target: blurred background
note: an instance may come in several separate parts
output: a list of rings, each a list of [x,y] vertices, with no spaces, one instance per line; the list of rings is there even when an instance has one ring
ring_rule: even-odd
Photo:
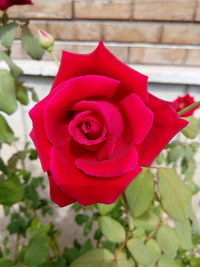
[[[187,91],[198,100],[200,99],[200,0],[56,0],[33,0],[34,5],[12,7],[9,11],[9,17],[30,19],[30,28],[36,37],[39,29],[44,29],[55,37],[55,53],[60,60],[62,50],[80,53],[89,53],[96,47],[99,40],[104,40],[107,48],[123,61],[138,70],[149,76],[149,89],[156,95],[167,100],[174,100],[177,96],[184,95]],[[42,61],[34,61],[24,53],[20,41],[16,40],[13,45],[12,54],[13,59],[24,71],[23,79],[27,85],[34,86],[40,99],[48,94],[57,71],[57,66],[52,60],[49,54],[45,54]],[[7,120],[20,138],[17,146],[22,146],[29,139],[28,135],[31,128],[31,122],[28,116],[28,110],[34,105],[32,103],[27,106],[20,106],[16,113],[11,116],[7,116]],[[66,216],[67,208],[57,210],[60,216],[55,216],[55,221],[62,226],[63,222],[71,218]],[[66,234],[61,237],[66,240],[74,237],[76,229],[66,229],[64,224],[63,229]],[[6,145],[1,153],[8,157],[14,148]],[[40,165],[34,163],[31,168],[40,174],[41,170]],[[5,64],[0,62],[0,68]],[[195,111],[197,115],[199,118],[199,111]]]

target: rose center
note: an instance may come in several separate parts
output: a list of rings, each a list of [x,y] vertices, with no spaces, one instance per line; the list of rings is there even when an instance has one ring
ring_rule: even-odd
[[[101,136],[102,132],[102,130],[100,126],[95,122],[89,122],[88,121],[81,123],[79,126],[79,127],[82,133],[86,138],[90,140],[94,140]]]

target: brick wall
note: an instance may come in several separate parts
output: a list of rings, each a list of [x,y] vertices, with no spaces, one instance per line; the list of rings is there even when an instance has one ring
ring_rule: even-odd
[[[96,46],[96,42],[103,39],[111,50],[123,60],[132,64],[156,64],[173,65],[200,66],[200,0],[55,0],[33,0],[35,6],[12,7],[9,12],[11,16],[16,17],[31,18],[31,27],[34,33],[37,33],[38,28],[42,28],[52,33],[58,42],[56,43],[55,52],[59,58],[62,50],[68,50],[73,52],[88,53]],[[25,58],[20,43],[15,43],[13,55],[16,58]],[[45,59],[50,59],[48,55],[45,55]]]

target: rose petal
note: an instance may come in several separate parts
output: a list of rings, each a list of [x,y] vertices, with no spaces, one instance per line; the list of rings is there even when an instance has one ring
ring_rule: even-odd
[[[143,102],[138,96],[134,94],[130,94],[130,95],[126,97],[121,101],[121,105],[125,114],[125,119],[126,117],[127,122],[125,122],[126,126],[126,135],[125,137],[128,143],[132,142],[136,144],[138,144],[142,142],[148,133],[152,126],[153,120],[153,114],[150,109],[145,106]]]
[[[63,207],[67,205],[71,204],[76,201],[74,201],[74,200],[61,190],[55,182],[52,176],[51,172],[48,172],[49,184],[50,188],[50,192],[51,200],[61,207]]]
[[[71,78],[88,74],[94,74],[103,75],[115,79],[120,80],[125,87],[129,90],[135,93],[140,96],[145,103],[148,99],[147,82],[148,77],[138,72],[131,68],[127,65],[122,62],[111,53],[104,45],[102,41],[100,41],[98,46],[92,53],[88,54],[77,54],[63,51],[60,67],[53,85],[51,90],[56,90],[56,87],[61,83]]]
[[[120,195],[134,178],[138,175],[141,170],[141,167],[137,165],[135,169],[121,176],[117,177],[113,177],[112,179],[98,178],[91,177],[86,175],[81,171],[77,169],[74,163],[75,159],[70,151],[68,143],[65,147],[53,147],[51,155],[51,169],[54,179],[59,186],[62,190],[64,192],[69,195],[84,206],[90,205],[96,203],[112,204]]]
[[[139,157],[139,161],[142,166],[149,166],[158,155],[175,135],[183,128],[189,123],[185,120],[181,119],[171,104],[152,95],[150,95],[150,101],[148,107],[153,111],[154,115],[154,120],[153,125],[150,131],[142,143],[138,147]]]
[[[136,148],[132,146],[124,146],[122,150],[120,151],[115,151],[115,152],[109,159],[101,160],[97,160],[96,157],[86,157],[79,158],[75,161],[76,167],[82,170],[85,174],[98,177],[111,177],[120,176],[132,170],[137,166],[138,162],[138,154]]]
[[[43,170],[45,171],[49,170],[50,162],[50,157],[51,145],[48,140],[46,136],[44,125],[44,109],[49,99],[49,96],[48,96],[42,100],[38,103],[30,110],[29,114],[32,120],[33,124],[33,128],[30,134],[30,136],[32,139],[37,150],[41,163]]]
[[[103,76],[95,75],[87,75],[85,76],[77,77],[61,84],[53,96],[49,101],[45,109],[45,127],[47,136],[50,142],[54,145],[59,146],[63,146],[68,142],[69,138],[69,134],[67,134],[67,125],[66,127],[67,119],[67,112],[73,104],[82,99],[92,97],[103,97],[110,98],[115,94],[120,82]]]

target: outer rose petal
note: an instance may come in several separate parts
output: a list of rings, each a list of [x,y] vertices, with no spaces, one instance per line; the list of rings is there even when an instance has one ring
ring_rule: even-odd
[[[81,204],[85,206],[90,205],[96,203],[101,203],[110,204],[114,202],[125,189],[134,178],[138,175],[141,170],[141,167],[137,165],[135,169],[121,176],[108,179],[102,178],[98,178],[85,175],[80,171],[76,168],[74,163],[75,159],[70,152],[68,145],[64,147],[53,147],[51,155],[51,171],[54,179],[60,188],[62,188],[62,191],[69,195]]]
[[[50,192],[51,200],[61,207],[63,207],[67,205],[71,204],[76,201],[73,200],[73,199],[68,196],[67,195],[67,194],[62,191],[55,182],[52,176],[51,172],[48,172],[49,182],[50,188]]]
[[[70,111],[71,106],[81,99],[92,97],[101,97],[110,98],[115,94],[120,82],[116,80],[102,76],[96,75],[86,75],[84,76],[77,77],[61,84],[58,87],[53,93],[53,97],[49,100],[45,109],[45,126],[47,137],[51,143],[57,146],[61,146],[66,144],[69,139],[69,133],[67,136],[67,111]]]
[[[48,96],[42,100],[38,103],[30,110],[29,114],[33,122],[33,128],[30,134],[30,136],[32,139],[34,143],[38,153],[41,163],[42,167],[44,171],[48,171],[50,166],[50,157],[51,145],[47,139],[44,126],[44,109],[49,99],[49,96]]]
[[[153,120],[153,114],[151,110],[147,107],[146,107],[142,101],[138,96],[134,94],[130,94],[122,100],[121,105],[125,114],[125,119],[127,122],[126,134],[125,132],[127,138],[128,135],[127,142],[132,142],[133,140],[133,143],[138,144],[142,142],[148,133],[152,126]],[[131,137],[128,136],[131,135]]]
[[[63,51],[62,58],[59,70],[53,85],[52,90],[56,89],[57,86],[64,81],[65,81],[74,77],[80,76],[88,74],[94,74],[103,75],[115,79],[120,80],[124,86],[124,87],[140,96],[145,103],[148,99],[147,86],[147,81],[148,77],[134,70],[122,62],[113,55],[104,45],[102,41],[100,41],[98,46],[92,53],[88,54],[77,54]]]
[[[148,107],[153,111],[154,115],[154,120],[153,125],[149,133],[142,143],[138,147],[139,157],[139,161],[142,166],[150,166],[153,161],[162,150],[177,133],[189,123],[185,120],[181,119],[170,103],[166,101],[160,99],[152,95],[150,95]]]

